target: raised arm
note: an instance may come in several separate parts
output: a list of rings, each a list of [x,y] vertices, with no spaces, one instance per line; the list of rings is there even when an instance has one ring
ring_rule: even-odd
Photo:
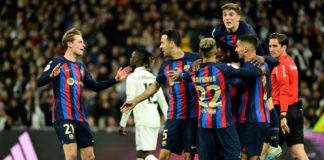
[[[158,91],[161,86],[156,80],[151,86],[146,89],[143,93],[131,100],[124,103],[121,108],[121,112],[127,112],[133,109],[136,105],[137,104],[141,102],[154,94]]]
[[[223,72],[229,76],[227,77],[237,76],[243,78],[254,78],[258,77],[262,74],[262,70],[260,68],[252,66],[253,67],[245,68],[237,68],[239,69],[234,68],[231,66],[227,66],[226,68],[225,66],[225,71]]]
[[[62,66],[59,62],[58,64],[54,61],[50,61],[48,65],[45,68],[42,74],[37,79],[37,86],[40,87],[44,86],[45,85],[50,82],[52,78],[54,78],[58,75],[59,75],[60,72],[62,68]]]
[[[161,88],[160,88],[157,93],[157,97],[158,103],[160,107],[165,119],[167,119],[167,111],[168,105],[166,101],[165,97]]]
[[[86,86],[87,86],[92,90],[97,92],[110,87],[114,85],[120,81],[124,79],[128,76],[132,69],[130,68],[132,67],[125,67],[124,69],[120,68],[119,69],[114,79],[110,80],[102,81],[98,82],[93,79],[89,71],[86,70],[86,76],[84,81],[85,85]]]
[[[266,56],[255,56],[252,60],[251,62],[255,65],[258,66],[264,65],[262,64],[266,63],[268,64],[270,68],[274,68],[275,66],[279,65],[279,61],[275,58],[272,57],[268,55],[264,55]]]

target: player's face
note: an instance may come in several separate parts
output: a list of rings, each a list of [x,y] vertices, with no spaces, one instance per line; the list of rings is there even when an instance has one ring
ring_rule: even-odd
[[[279,43],[278,39],[270,39],[269,42],[269,51],[272,57],[277,58],[281,56],[284,52],[285,50],[285,46],[283,46]]]
[[[222,14],[223,18],[223,22],[226,28],[226,29],[231,30],[238,27],[240,18],[240,15],[238,14],[233,10],[227,10],[229,9],[225,10],[224,10]]]
[[[170,43],[167,39],[167,35],[162,35],[161,40],[160,48],[162,51],[164,56],[167,57],[171,55],[171,50]]]
[[[74,41],[69,44],[69,48],[70,46],[74,54],[76,54],[78,56],[82,56],[84,52],[85,46],[83,39],[81,35],[75,35],[74,37]]]
[[[244,58],[244,54],[246,50],[246,48],[239,39],[236,44],[237,46],[235,50],[239,56],[240,59]]]

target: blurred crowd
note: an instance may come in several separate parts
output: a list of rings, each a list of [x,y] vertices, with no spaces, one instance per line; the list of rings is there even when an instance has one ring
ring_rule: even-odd
[[[154,55],[155,59],[152,68],[153,73],[156,73],[163,59],[159,48],[160,36],[161,31],[168,28],[174,28],[179,30],[182,36],[182,50],[187,51],[197,51],[199,40],[204,37],[211,36],[211,31],[216,24],[222,23],[220,6],[226,1],[198,0],[65,0],[60,1],[42,0],[0,0],[0,129],[23,128],[32,128],[36,129],[52,125],[52,91],[49,85],[42,88],[37,88],[36,83],[37,76],[40,75],[47,63],[55,57],[63,55],[64,51],[61,42],[62,34],[70,27],[74,26],[81,30],[86,44],[86,51],[81,60],[88,68],[95,80],[104,80],[113,78],[118,68],[129,65],[129,58],[133,50],[139,46],[143,46]],[[289,52],[295,61],[299,69],[300,85],[300,91],[304,104],[305,125],[311,129],[324,111],[324,0],[287,0],[283,1],[275,0],[247,0],[240,1],[243,12],[243,19],[252,25],[261,39],[266,44],[267,37],[270,33],[279,32],[287,34],[290,40]],[[125,84],[122,82],[109,89],[98,93],[88,90],[84,90],[83,94],[89,115],[88,120],[91,126],[100,129],[115,128],[119,123],[120,115],[119,108],[125,99]],[[129,119],[129,125],[133,125],[133,120]]]

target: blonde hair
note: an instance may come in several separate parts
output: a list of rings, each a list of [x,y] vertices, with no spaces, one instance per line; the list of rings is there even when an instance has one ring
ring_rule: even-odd
[[[234,10],[238,15],[242,15],[240,14],[242,13],[240,5],[235,3],[228,3],[226,4],[221,7],[222,11],[227,10]]]
[[[199,45],[199,49],[204,57],[208,57],[207,58],[212,56],[214,53],[216,49],[216,42],[213,38],[209,37],[208,38],[204,38],[200,41]]]
[[[69,42],[73,42],[74,40],[74,36],[77,35],[82,35],[80,31],[81,30],[79,30],[74,27],[72,28],[71,28],[65,32],[62,38],[62,44],[64,49],[67,49],[67,43]]]

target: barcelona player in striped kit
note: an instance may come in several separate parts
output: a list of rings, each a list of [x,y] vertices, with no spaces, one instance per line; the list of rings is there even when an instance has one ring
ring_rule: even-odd
[[[242,10],[239,4],[233,3],[226,3],[221,7],[222,11],[223,23],[215,26],[212,32],[212,36],[216,39],[218,45],[221,49],[223,54],[227,56],[233,65],[237,65],[239,60],[238,56],[235,52],[236,44],[238,37],[241,35],[249,34],[257,36],[255,31],[252,26],[245,22],[241,20]],[[277,114],[271,104],[269,104],[270,108],[270,129],[268,134],[271,150],[278,153],[277,157],[281,155],[281,151],[280,145],[278,148],[279,138],[279,119]],[[256,56],[250,61],[254,64],[258,66],[263,64],[265,62],[270,66],[270,70],[279,64],[279,61],[265,53],[262,47],[260,39],[258,39],[258,43],[256,51],[258,55],[265,55],[263,56]],[[237,97],[236,93],[239,92],[239,88],[232,87],[232,95],[235,100]]]
[[[238,69],[234,68],[228,64],[222,63],[215,63],[216,43],[213,38],[205,38],[200,41],[199,48],[200,46],[199,53],[201,54],[203,63],[201,64],[198,71],[194,71],[189,74],[186,72],[181,72],[177,71],[170,73],[175,80],[179,77],[184,80],[193,82],[196,89],[199,101],[198,126],[198,154],[200,160],[235,159],[239,160],[241,155],[241,148],[238,134],[234,126],[231,107],[230,90],[228,78],[235,76],[243,77],[257,77],[261,75],[262,71],[258,68],[253,70],[243,69]],[[220,151],[225,156],[221,157]]]
[[[161,150],[159,157],[160,160],[166,160],[170,159],[171,152],[180,155],[184,152],[184,159],[187,160],[193,159],[196,151],[197,113],[198,102],[196,93],[192,82],[187,82],[179,80],[171,80],[170,77],[169,72],[176,69],[187,71],[191,70],[191,65],[195,60],[200,59],[199,55],[194,53],[184,52],[180,49],[181,39],[179,32],[176,30],[167,30],[162,32],[160,47],[165,57],[172,57],[169,59],[165,60],[161,66],[155,82],[141,94],[132,100],[125,102],[121,109],[122,112],[126,112],[134,108],[137,104],[151,96],[158,91],[162,84],[168,82],[169,90],[169,105],[167,113],[167,119],[163,133]]]
[[[50,83],[52,84],[54,96],[53,101],[53,106],[52,110],[54,127],[59,140],[63,148],[66,160],[77,160],[77,149],[80,149],[81,156],[83,160],[91,160],[95,158],[93,150],[93,145],[94,141],[89,128],[86,109],[83,103],[82,96],[82,91],[85,86],[95,91],[99,91],[107,88],[126,78],[131,70],[131,68],[127,67],[123,69],[119,69],[114,79],[105,81],[98,82],[93,79],[90,73],[84,65],[77,61],[77,57],[82,56],[84,51],[85,47],[81,32],[75,28],[71,28],[63,34],[62,42],[64,49],[66,49],[64,56],[56,58],[49,62],[41,75],[37,80],[37,85],[40,87]]]
[[[267,105],[269,99],[271,95],[271,88],[269,67],[265,64],[262,66],[265,68],[264,73],[260,76],[256,78],[249,78],[244,79],[244,86],[243,93],[241,97],[241,102],[239,108],[238,124],[237,127],[242,147],[243,155],[245,155],[250,159],[256,159],[260,156],[264,140],[269,127],[270,120],[269,109]],[[257,40],[256,36],[252,35],[242,35],[238,37],[236,51],[240,58],[244,59],[244,63],[242,67],[248,69],[252,70],[258,68],[251,63],[251,59],[256,56]]]

